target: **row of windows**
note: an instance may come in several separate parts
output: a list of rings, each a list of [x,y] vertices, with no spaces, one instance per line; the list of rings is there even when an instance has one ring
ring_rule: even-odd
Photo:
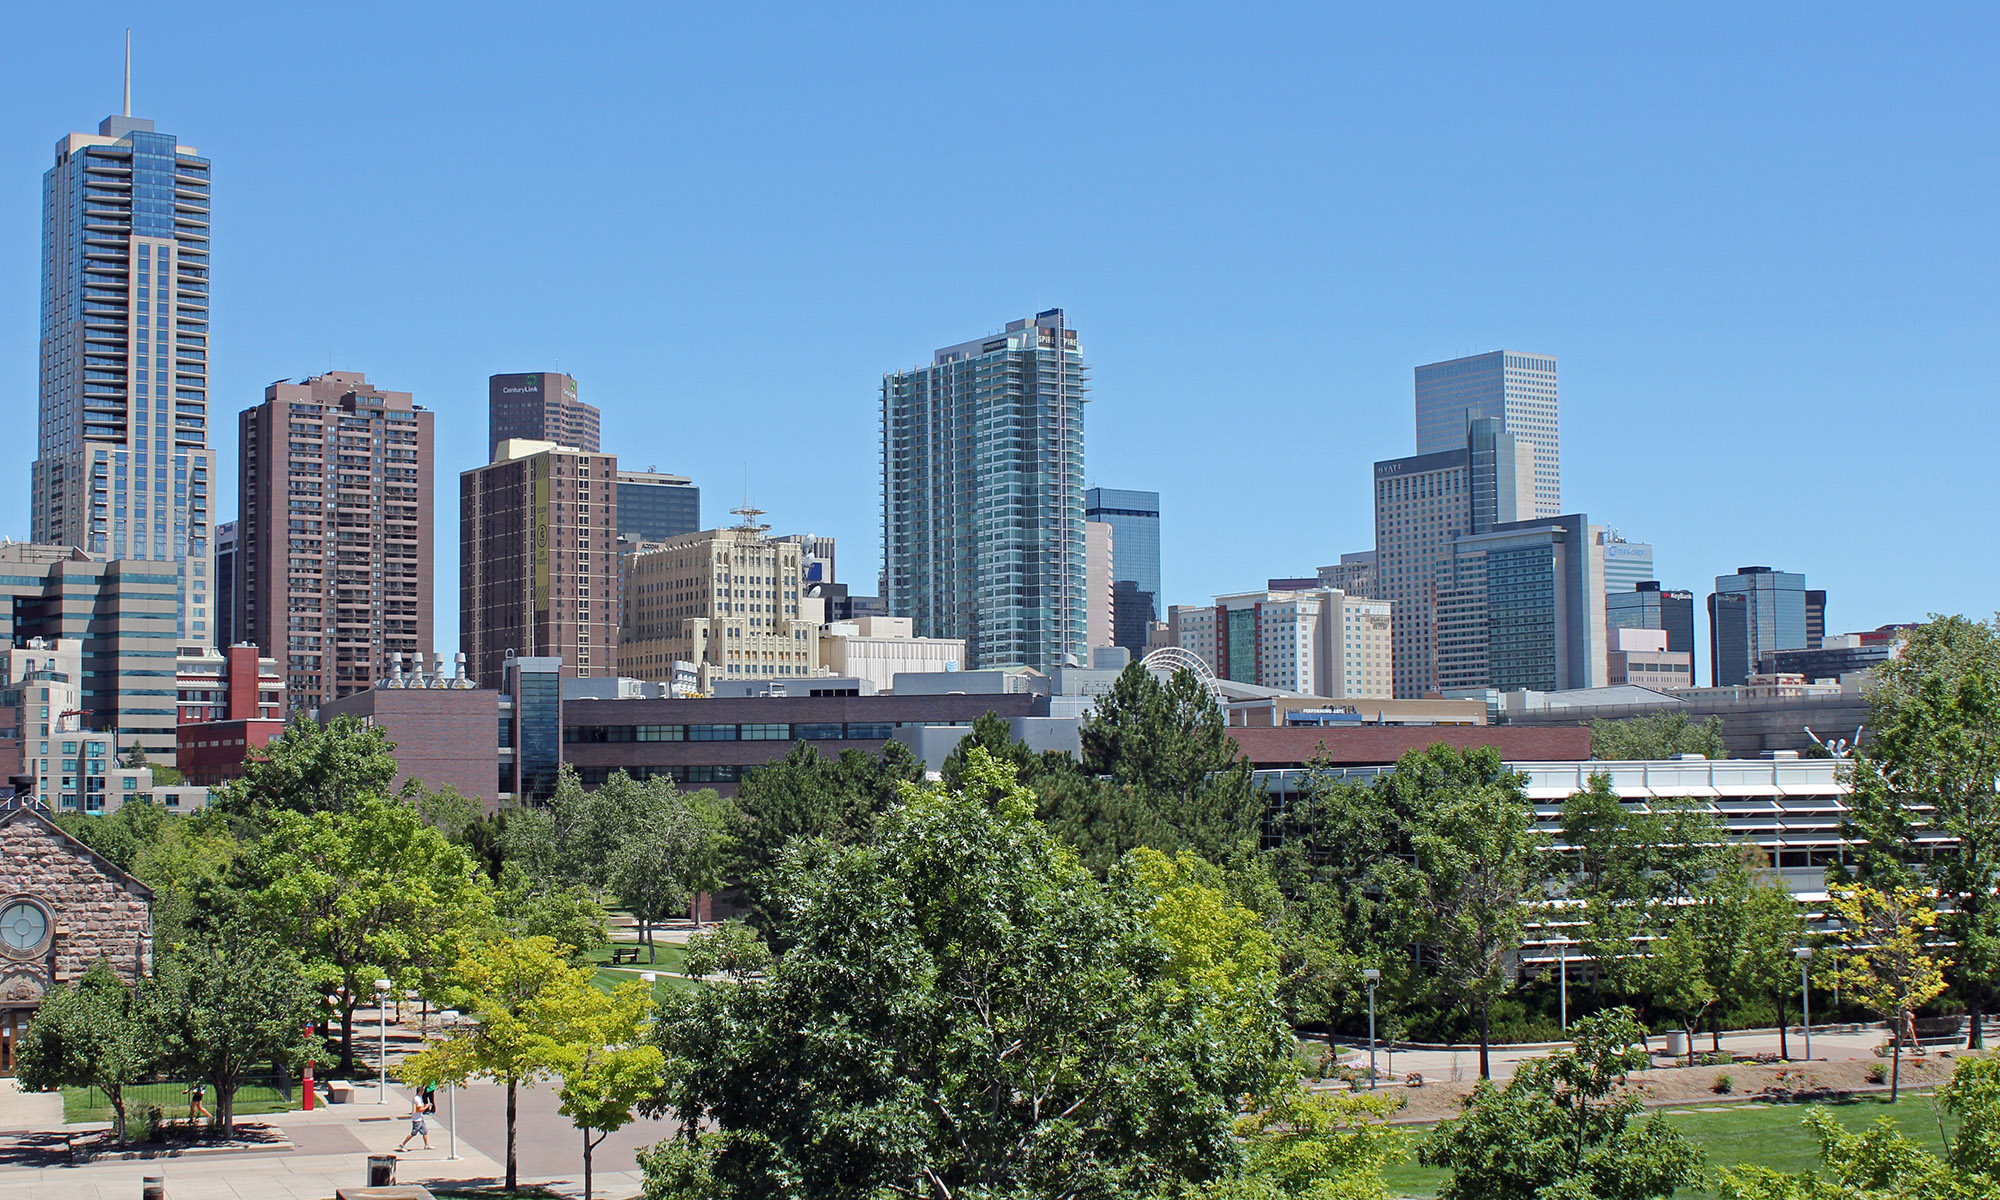
[[[893,724],[885,722],[850,722],[846,723],[785,723],[568,726],[564,730],[563,741],[570,744],[627,743],[632,742],[847,740],[886,740],[893,735]]]

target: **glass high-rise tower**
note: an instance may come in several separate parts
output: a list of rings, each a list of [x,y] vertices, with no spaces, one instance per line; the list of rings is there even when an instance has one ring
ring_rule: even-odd
[[[1113,584],[1112,614],[1113,644],[1129,649],[1135,659],[1145,656],[1151,624],[1162,617],[1160,570],[1160,512],[1158,492],[1097,487],[1085,491],[1085,520],[1109,524],[1112,532],[1111,576]]]
[[[1506,431],[1533,448],[1534,517],[1561,516],[1557,361],[1554,357],[1501,350],[1417,367],[1415,373],[1417,456],[1456,450],[1465,445],[1468,423],[1477,418],[1498,418]]]
[[[1001,333],[938,350],[931,365],[884,376],[882,391],[884,601],[891,613],[912,618],[918,636],[966,638],[969,665],[983,667],[1026,665],[1040,670],[1089,661],[1086,597],[1083,426],[1088,374],[1073,330],[1059,308],[1009,323]]]
[[[124,114],[104,119],[97,134],[71,133],[56,144],[54,165],[44,174],[38,445],[32,472],[32,540],[78,547],[103,558],[157,561],[173,574],[178,593],[177,636],[182,641],[213,644],[218,616],[211,540],[213,457],[207,441],[210,253],[210,164],[194,148],[130,115],[129,88]]]

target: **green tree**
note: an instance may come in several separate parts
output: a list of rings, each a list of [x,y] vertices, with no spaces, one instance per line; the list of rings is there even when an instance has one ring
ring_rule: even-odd
[[[516,862],[508,861],[503,868],[494,896],[496,914],[502,927],[515,938],[546,937],[566,948],[574,965],[583,965],[589,958],[589,952],[607,941],[608,913],[587,888],[580,885],[536,886]]]
[[[125,1088],[148,1078],[157,1062],[150,989],[129,986],[102,958],[73,983],[59,985],[48,992],[16,1050],[16,1072],[21,1087],[30,1091],[46,1091],[62,1086],[94,1086],[104,1093],[113,1111],[112,1137],[122,1145],[126,1139],[127,1124]]]
[[[258,1066],[275,1063],[296,1067],[319,1049],[303,1032],[318,1014],[319,996],[307,979],[295,953],[261,932],[240,926],[162,954],[156,975],[154,1019],[161,1036],[161,1053],[174,1070],[209,1081],[215,1092],[214,1122],[226,1132],[233,1131],[234,1098],[248,1075]]]
[[[1506,767],[1492,747],[1463,753],[1441,744],[1407,755],[1375,786],[1391,812],[1406,814],[1408,853],[1379,861],[1379,876],[1398,911],[1390,914],[1406,928],[1422,956],[1422,968],[1439,991],[1464,1003],[1479,1032],[1481,1077],[1490,1075],[1491,1004],[1511,985],[1509,962],[1524,942],[1528,902],[1544,895],[1543,837],[1536,831],[1523,776]]]
[[[878,759],[849,749],[829,761],[812,742],[796,741],[786,757],[761,767],[742,781],[727,821],[724,874],[743,883],[753,922],[767,925],[771,919],[763,904],[763,878],[795,838],[819,838],[841,846],[871,844],[880,818],[899,802],[899,786],[922,780],[925,768],[900,742],[887,743]]]
[[[405,783],[399,797],[412,805],[424,822],[455,843],[467,844],[469,831],[485,819],[484,805],[479,799],[463,795],[452,784],[436,790],[428,789],[415,779]]]
[[[458,946],[491,923],[491,899],[465,851],[422,822],[412,807],[395,801],[361,798],[343,809],[306,813],[288,809],[272,812],[269,831],[253,850],[251,872],[258,885],[250,903],[257,921],[298,951],[310,979],[321,988],[339,987],[340,1070],[350,1073],[355,1069],[352,1010],[379,975],[395,979],[403,986],[423,985],[456,958]]]
[[[577,1008],[577,988],[588,988],[592,970],[570,966],[563,948],[548,938],[504,939],[469,948],[441,982],[438,995],[474,1019],[404,1060],[398,1071],[405,1082],[463,1084],[473,1078],[488,1078],[506,1087],[506,1189],[511,1193],[519,1187],[516,1147],[517,1095],[520,1084],[552,1077],[558,1069],[565,1038]]]
[[[565,763],[559,770],[556,786],[546,803],[516,805],[506,811],[504,860],[517,863],[539,890],[578,886],[600,895],[605,887],[611,855],[630,823],[621,807],[638,785],[622,772],[597,791],[586,791],[573,767]]]
[[[295,710],[281,735],[247,755],[241,777],[213,791],[210,804],[239,819],[258,821],[279,810],[297,813],[343,812],[370,801],[389,797],[397,770],[393,746],[382,729],[352,716],[339,716],[323,727],[302,710]]]
[[[147,846],[158,840],[166,828],[184,819],[168,812],[162,804],[134,802],[123,804],[111,814],[99,816],[75,812],[54,814],[53,819],[57,825],[121,869],[130,872],[138,855]]]
[[[666,779],[655,779],[623,789],[622,809],[630,818],[611,853],[607,873],[608,889],[639,923],[639,936],[649,949],[649,961],[658,961],[653,935],[656,925],[686,911],[696,894],[719,886],[725,805],[712,789],[683,795]],[[625,779],[621,772],[613,780]]]
[[[1789,1005],[1800,993],[1800,971],[1795,951],[1808,945],[1809,926],[1804,911],[1776,872],[1767,869],[1757,873],[1743,902],[1741,955],[1730,975],[1730,990],[1740,1001],[1759,1000],[1771,1002],[1778,1019],[1781,1057],[1789,1059],[1788,1036]]]
[[[739,921],[725,921],[689,938],[683,969],[690,976],[698,979],[720,974],[739,983],[762,974],[770,962],[770,952],[753,927]]]
[[[763,979],[667,997],[655,1029],[668,1063],[658,1108],[680,1117],[681,1135],[646,1158],[649,1196],[871,1198],[889,1192],[929,1195],[1125,1195],[1226,1174],[1240,1153],[1231,1131],[1239,1097],[1269,1078],[1269,1067],[1233,1041],[1280,1048],[1287,1036],[1267,995],[1254,1030],[1212,1018],[1219,1002],[1200,972],[1175,965],[1248,958],[1248,947],[1208,955],[1174,948],[1152,923],[1159,896],[1152,888],[1100,884],[1032,817],[1034,796],[982,750],[970,754],[961,790],[905,788],[906,802],[883,819],[876,845],[839,848],[821,840],[793,845],[773,868],[769,894],[779,952]]]
[[[1899,655],[1877,668],[1870,696],[1872,739],[1851,761],[1852,795],[1846,833],[1861,843],[1860,880],[1880,887],[1923,886],[1938,897],[1941,935],[1955,947],[1948,981],[1969,1009],[1972,1048],[1983,1047],[1983,1015],[1993,1008],[1996,979],[2000,980],[2000,798],[2000,621],[1978,622],[1957,616],[1935,618],[1911,632]],[[1951,844],[1951,853],[1931,849],[1940,840]]]
[[[638,980],[626,983],[607,994],[572,976],[542,998],[554,1030],[547,1059],[558,1084],[559,1111],[570,1118],[582,1136],[585,1200],[593,1195],[593,1151],[608,1136],[633,1120],[636,1107],[658,1089],[664,1060],[661,1050],[644,1039],[653,1006],[648,987]]]
[[[1465,1103],[1465,1115],[1442,1123],[1418,1149],[1420,1161],[1454,1172],[1438,1197],[1443,1200],[1662,1200],[1699,1179],[1703,1156],[1660,1114],[1635,1123],[1644,1101],[1623,1086],[1628,1073],[1647,1066],[1642,1030],[1630,1010],[1618,1009],[1587,1016],[1573,1026],[1574,1049],[1526,1061],[1503,1089],[1483,1079]]]
[[[1253,851],[1267,799],[1247,760],[1227,731],[1224,714],[1192,671],[1180,671],[1164,684],[1144,666],[1133,662],[1121,674],[1080,726],[1082,774],[1105,780],[1110,797],[1127,801],[1134,811],[1122,819],[1137,825],[1142,844],[1173,854],[1185,848],[1214,863],[1239,860]]]
[[[1787,1174],[1763,1167],[1739,1166],[1723,1170],[1721,1193],[1725,1200],[1990,1200],[2000,1189],[2000,1058],[1968,1058],[1957,1063],[1951,1080],[1939,1088],[1935,1099],[1941,1112],[1961,1119],[1957,1133],[1947,1140],[1946,1156],[1941,1160],[1899,1133],[1886,1115],[1861,1132],[1850,1131],[1822,1108],[1811,1109],[1803,1122],[1817,1134],[1821,1145],[1819,1171]]]
[[[1691,719],[1685,712],[1671,710],[1651,715],[1613,720],[1598,719],[1590,722],[1592,759],[1608,761],[1654,761],[1668,759],[1680,754],[1699,754],[1711,759],[1727,758],[1728,754],[1722,736],[1722,718],[1714,716],[1701,720]]]
[[[1838,984],[1852,1001],[1886,1018],[1892,1030],[1891,1102],[1899,1096],[1901,1056],[1914,1012],[1945,992],[1944,955],[1933,946],[1938,915],[1919,893],[1899,886],[1880,891],[1866,886],[1830,887],[1829,906],[1843,924],[1838,936],[1843,949],[1835,969]]]
[[[1314,1093],[1300,1086],[1280,1093],[1268,1107],[1238,1120],[1237,1133],[1245,1149],[1239,1174],[1211,1182],[1187,1195],[1205,1200],[1388,1200],[1390,1194],[1382,1176],[1383,1169],[1405,1158],[1408,1134],[1389,1128],[1386,1121],[1404,1102],[1386,1092]]]

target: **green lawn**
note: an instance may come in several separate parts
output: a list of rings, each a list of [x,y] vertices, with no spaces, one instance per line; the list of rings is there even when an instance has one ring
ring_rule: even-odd
[[[1818,1141],[1801,1123],[1810,1106],[1749,1104],[1666,1110],[1676,1127],[1707,1154],[1711,1188],[1718,1168],[1748,1163],[1785,1171],[1805,1170],[1818,1165]],[[1941,1153],[1943,1148],[1935,1115],[1927,1097],[1906,1098],[1892,1107],[1880,1098],[1866,1097],[1825,1107],[1844,1125],[1858,1130],[1884,1115],[1891,1117],[1901,1132],[1928,1150]],[[1409,1197],[1434,1197],[1449,1173],[1422,1167],[1411,1161],[1390,1168],[1385,1175],[1392,1192]],[[1714,1190],[1681,1190],[1679,1200],[1713,1200]]]
[[[126,1089],[126,1118],[136,1132],[147,1105],[158,1105],[167,1119],[184,1119],[190,1115],[189,1097],[184,1094],[186,1083],[156,1083],[139,1085]],[[112,1121],[112,1111],[102,1092],[93,1087],[66,1087],[62,1088],[65,1123]],[[236,1092],[234,1112],[237,1117],[290,1111],[298,1103],[295,1089],[293,1102],[284,1101],[275,1089],[260,1085],[246,1085]],[[212,1113],[217,1099],[211,1087],[206,1093],[205,1104]]]
[[[589,951],[588,959],[598,967],[592,982],[596,987],[607,992],[620,984],[639,978],[641,972],[652,971],[660,976],[655,987],[663,989],[687,989],[701,986],[694,981],[673,977],[684,969],[685,949],[683,945],[656,939],[657,962],[650,961],[645,947],[641,944],[639,962],[635,965],[609,966],[613,949],[630,949],[635,944],[628,942],[612,942]]]

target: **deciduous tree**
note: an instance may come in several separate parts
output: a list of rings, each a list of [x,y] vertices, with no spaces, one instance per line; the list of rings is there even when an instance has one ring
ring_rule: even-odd
[[[872,847],[797,843],[778,860],[768,896],[778,952],[764,979],[667,998],[657,1029],[668,1067],[659,1107],[681,1118],[682,1135],[648,1160],[649,1196],[871,1198],[888,1192],[927,1195],[1125,1195],[1226,1174],[1240,1152],[1231,1132],[1238,1099],[1269,1074],[1231,1040],[1279,1046],[1285,1033],[1267,996],[1257,1029],[1211,1019],[1218,1002],[1197,971],[1176,971],[1176,953],[1150,918],[1158,897],[1150,888],[1099,884],[1032,816],[1034,799],[1009,770],[980,751],[970,754],[962,790],[909,788]],[[1212,958],[1244,958],[1245,947]]]
[[[319,998],[294,953],[262,932],[240,924],[162,954],[155,980],[154,1020],[161,1036],[160,1052],[176,1071],[209,1081],[215,1092],[215,1123],[226,1132],[233,1130],[234,1097],[252,1071],[265,1064],[298,1065],[317,1050],[302,1033],[317,1013]]]
[[[360,997],[372,991],[372,980],[384,974],[406,985],[422,985],[454,960],[459,946],[491,923],[491,899],[465,851],[422,822],[413,808],[398,801],[362,798],[345,809],[307,813],[286,809],[271,813],[269,831],[253,850],[251,870],[258,886],[250,902],[257,921],[298,951],[310,979],[323,988],[339,987],[342,1071],[353,1072],[352,1012]]]
[[[1443,1200],[1663,1200],[1699,1178],[1703,1157],[1661,1114],[1636,1123],[1644,1102],[1623,1086],[1628,1073],[1647,1066],[1642,1030],[1630,1010],[1618,1008],[1583,1018],[1573,1026],[1574,1048],[1523,1062],[1503,1089],[1483,1079],[1466,1101],[1464,1116],[1442,1123],[1419,1148],[1419,1158],[1428,1165],[1450,1168],[1454,1174],[1438,1195]]]
[[[127,1139],[126,1088],[148,1077],[158,1061],[150,988],[135,989],[118,976],[108,963],[99,959],[74,983],[59,985],[46,993],[32,1023],[16,1047],[16,1071],[21,1087],[36,1092],[67,1085],[96,1087],[105,1094],[113,1112],[113,1138],[121,1144]]]
[[[1858,874],[1862,882],[1885,888],[1922,885],[1937,896],[1941,933],[1955,948],[1947,979],[1969,1009],[1970,1046],[1983,1047],[1983,1016],[1992,1009],[2000,968],[2000,618],[1986,623],[1957,616],[1935,618],[1911,632],[1899,655],[1877,668],[1870,696],[1873,738],[1851,762],[1853,793],[1846,834],[1860,843]],[[1938,852],[1939,841],[1949,842],[1949,852]]]
[[[408,1083],[463,1083],[472,1078],[488,1078],[506,1087],[506,1188],[510,1193],[518,1188],[518,1169],[516,1149],[517,1097],[520,1084],[552,1077],[559,1069],[563,1032],[577,1009],[578,988],[588,988],[592,969],[571,967],[562,947],[545,937],[500,940],[468,948],[439,986],[439,997],[473,1018],[402,1062],[398,1075]]]
[[[664,1059],[660,1049],[644,1040],[653,1005],[647,985],[633,980],[606,994],[573,975],[541,998],[552,1026],[549,1061],[558,1085],[559,1110],[572,1121],[582,1136],[585,1200],[593,1195],[593,1152],[605,1138],[634,1119],[636,1107],[659,1088]]]
[[[1934,943],[1937,914],[1919,893],[1901,886],[1880,890],[1863,886],[1834,886],[1829,889],[1829,905],[1843,924],[1838,936],[1843,949],[1836,968],[1837,981],[1849,999],[1886,1018],[1892,1030],[1892,1103],[1899,1095],[1900,1061],[1914,1011],[1942,994],[1946,987],[1942,968],[1947,959]]]

